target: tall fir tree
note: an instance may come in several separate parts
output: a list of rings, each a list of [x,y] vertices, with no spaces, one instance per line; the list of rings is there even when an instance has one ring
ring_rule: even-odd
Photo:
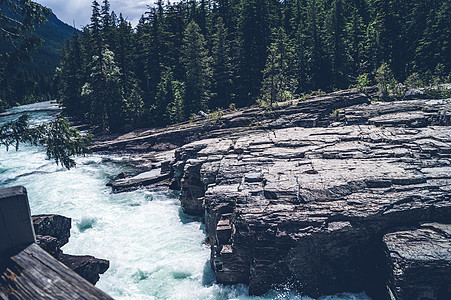
[[[332,7],[329,12],[328,26],[327,30],[329,34],[328,39],[328,45],[331,50],[332,81],[332,86],[335,88],[341,88],[349,86],[346,74],[349,74],[346,63],[346,53],[344,41],[345,28],[344,5],[343,0],[333,0]]]
[[[212,95],[213,93],[212,102],[212,107],[228,107],[232,102],[234,97],[233,90],[233,74],[230,43],[228,39],[228,33],[224,23],[223,22],[221,17],[219,17],[216,23],[215,32],[213,36],[213,46],[212,50],[213,68],[213,80]]]
[[[243,0],[239,26],[242,52],[239,74],[239,79],[240,85],[238,93],[238,104],[241,106],[252,104],[259,94],[262,78],[262,71],[265,65],[267,54],[267,49],[269,42],[269,33],[270,35],[268,8],[268,0],[259,1],[255,0]]]
[[[188,117],[193,113],[197,113],[201,110],[206,111],[208,108],[208,103],[210,99],[211,73],[211,59],[206,48],[206,42],[197,23],[192,20],[185,30],[183,42],[183,55],[182,59],[185,69],[185,83],[186,87],[185,104],[186,113]]]
[[[271,106],[278,101],[284,101],[293,99],[296,89],[296,81],[293,74],[293,68],[292,70],[294,56],[293,52],[293,48],[287,36],[282,28],[279,28],[274,34],[274,41],[269,47],[269,52],[265,68],[263,72],[263,80],[261,94],[262,100]]]

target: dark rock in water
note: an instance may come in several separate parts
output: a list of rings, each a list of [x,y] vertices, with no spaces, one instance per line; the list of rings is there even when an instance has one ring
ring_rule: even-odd
[[[62,247],[64,245],[68,243],[70,235],[71,223],[71,219],[63,216],[57,215],[37,215],[32,217],[32,219],[35,232],[36,235],[46,236],[50,236],[56,238],[58,247]]]
[[[102,259],[98,259],[91,256],[75,256],[62,253],[61,247],[69,241],[71,224],[71,219],[60,215],[38,215],[32,217],[37,243],[40,247],[81,276],[93,284],[94,284],[100,279],[99,274],[103,274],[109,267],[109,261]]]
[[[61,262],[91,283],[94,284],[100,279],[99,274],[104,274],[109,267],[109,260],[100,259],[90,256],[75,256],[66,254],[62,254],[59,260]]]
[[[423,224],[419,229],[402,231],[392,233],[385,235],[383,239],[387,252],[388,267],[390,271],[390,280],[389,285],[393,293],[397,299],[416,300],[446,300],[451,299],[451,225],[447,224],[442,224],[433,223],[429,224]]]
[[[61,257],[62,251],[60,248],[59,243],[57,238],[50,236],[48,236],[36,235],[36,241],[39,246],[48,253],[57,259]]]

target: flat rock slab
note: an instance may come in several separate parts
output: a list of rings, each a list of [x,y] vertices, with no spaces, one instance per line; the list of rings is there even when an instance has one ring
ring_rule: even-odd
[[[391,233],[384,236],[383,241],[387,249],[387,255],[388,267],[391,272],[390,286],[397,299],[412,299],[435,300],[442,300],[451,299],[451,224],[444,224],[430,223],[428,224],[423,224],[419,229],[402,231]]]
[[[113,191],[118,192],[126,191],[134,188],[146,186],[155,184],[171,178],[171,173],[166,173],[162,174],[160,167],[159,169],[155,169],[145,172],[139,174],[135,176],[114,180],[111,184]]]

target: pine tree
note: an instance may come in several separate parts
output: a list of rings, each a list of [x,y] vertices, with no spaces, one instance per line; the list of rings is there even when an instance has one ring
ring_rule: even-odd
[[[393,2],[384,0],[373,0],[373,6],[375,13],[375,18],[370,24],[368,28],[366,51],[366,58],[371,64],[373,70],[384,63],[387,63],[396,75],[402,73],[403,66],[396,52],[401,50],[403,49],[395,46],[399,43],[399,25],[394,14]]]
[[[192,20],[185,30],[183,42],[183,55],[182,59],[185,69],[185,80],[186,90],[185,103],[186,115],[188,118],[191,114],[196,113],[200,110],[207,110],[210,97],[210,93],[211,67],[211,58],[208,54],[206,47],[206,42],[200,31],[200,27]]]
[[[360,75],[369,71],[365,66],[364,53],[365,37],[366,27],[364,23],[364,19],[357,7],[351,5],[349,9],[350,13],[346,26],[345,35],[345,41],[347,52],[349,55],[349,61],[350,67],[348,71],[350,76],[356,79]]]
[[[344,41],[344,37],[345,23],[343,1],[341,0],[333,0],[332,8],[329,13],[329,26],[328,31],[329,35],[328,40],[329,40],[328,44],[331,50],[332,79],[334,87],[343,88],[347,87],[349,85],[347,81],[346,74],[348,74],[346,63],[345,48]]]
[[[91,104],[90,119],[90,123],[98,127],[100,131],[104,133],[110,130],[116,131],[124,125],[122,122],[123,118],[122,114],[124,102],[122,86],[120,80],[120,71],[114,60],[114,53],[105,47],[100,56],[94,56],[89,81],[83,87],[82,95],[84,95]]]
[[[110,49],[115,50],[116,44],[115,46],[114,35],[114,28],[113,21],[112,17],[110,13],[110,4],[108,0],[103,0],[100,13],[101,17],[101,29],[103,38],[105,43]]]
[[[83,58],[81,52],[81,47],[78,34],[75,30],[71,42],[70,46],[68,41],[66,45],[63,49],[63,63],[61,66],[61,79],[59,91],[60,99],[64,107],[65,114],[71,114],[82,120],[85,118],[84,114],[87,109],[81,97],[81,89],[84,82],[83,65]]]
[[[115,39],[117,43],[116,48],[115,55],[117,64],[121,71],[122,80],[125,84],[130,81],[135,77],[133,70],[133,59],[132,48],[129,46],[132,44],[133,34],[133,30],[131,24],[125,20],[121,14],[120,14],[117,28],[115,34],[116,35]]]
[[[318,0],[310,0],[308,4],[306,27],[306,39],[304,56],[306,72],[305,85],[304,90],[313,90],[320,89],[327,90],[330,86],[331,77],[329,61],[325,52],[323,31],[321,27],[321,21],[323,13],[322,7],[319,5]]]
[[[184,103],[185,91],[185,87],[183,83],[178,81],[173,81],[172,83],[173,97],[172,101],[168,104],[166,112],[167,120],[172,124],[181,122],[185,120],[184,113]]]
[[[243,0],[240,23],[242,58],[241,57],[239,76],[240,88],[238,101],[240,106],[252,104],[259,93],[262,80],[262,71],[265,65],[267,54],[266,53],[269,41],[269,20],[267,10],[267,0],[262,1],[252,0]]]
[[[185,120],[184,111],[184,85],[178,81],[174,80],[173,74],[171,70],[167,70],[163,73],[162,80],[158,85],[155,104],[154,111],[154,115],[155,123],[160,125],[170,123],[176,123]]]
[[[274,34],[275,40],[269,47],[269,53],[265,68],[263,72],[264,79],[263,80],[261,94],[262,99],[265,104],[269,104],[270,107],[278,101],[285,101],[293,98],[296,88],[295,80],[291,69],[290,68],[293,64],[293,50],[287,37],[282,28],[281,28]]]
[[[99,3],[95,0],[92,3],[92,10],[91,23],[89,27],[91,35],[92,51],[91,55],[94,55],[101,56],[103,52],[103,39],[101,33],[102,28],[101,21],[100,7]]]
[[[231,51],[229,42],[227,29],[226,29],[221,17],[220,16],[216,22],[215,34],[213,36],[213,47],[212,51],[213,67],[213,86],[212,90],[213,94],[212,103],[212,107],[227,107],[232,103],[233,97],[233,84],[232,79],[233,73],[231,61]]]

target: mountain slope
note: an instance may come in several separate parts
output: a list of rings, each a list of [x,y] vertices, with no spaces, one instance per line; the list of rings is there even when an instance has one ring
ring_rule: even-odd
[[[37,27],[35,34],[42,39],[42,47],[36,50],[33,56],[33,61],[32,66],[36,71],[40,71],[47,76],[53,76],[56,67],[60,64],[61,54],[61,49],[66,39],[70,38],[76,29],[58,19],[56,15],[52,13],[49,17],[46,23]]]
[[[22,62],[15,60],[10,61],[2,67],[5,67],[3,74],[9,74],[0,78],[0,109],[15,105],[39,101],[53,97],[52,80],[55,69],[60,63],[61,57],[61,49],[66,39],[71,37],[73,33],[76,29],[62,22],[52,12],[44,24],[38,26],[29,34],[39,37],[42,41],[41,46],[29,53],[31,60],[26,60]],[[0,37],[0,56],[9,57],[8,53],[14,52],[16,47],[20,47],[21,40],[11,42],[8,38]],[[21,14],[4,4],[0,4],[0,14],[13,19],[18,20],[24,19]],[[20,3],[16,0],[11,0],[11,2]]]

